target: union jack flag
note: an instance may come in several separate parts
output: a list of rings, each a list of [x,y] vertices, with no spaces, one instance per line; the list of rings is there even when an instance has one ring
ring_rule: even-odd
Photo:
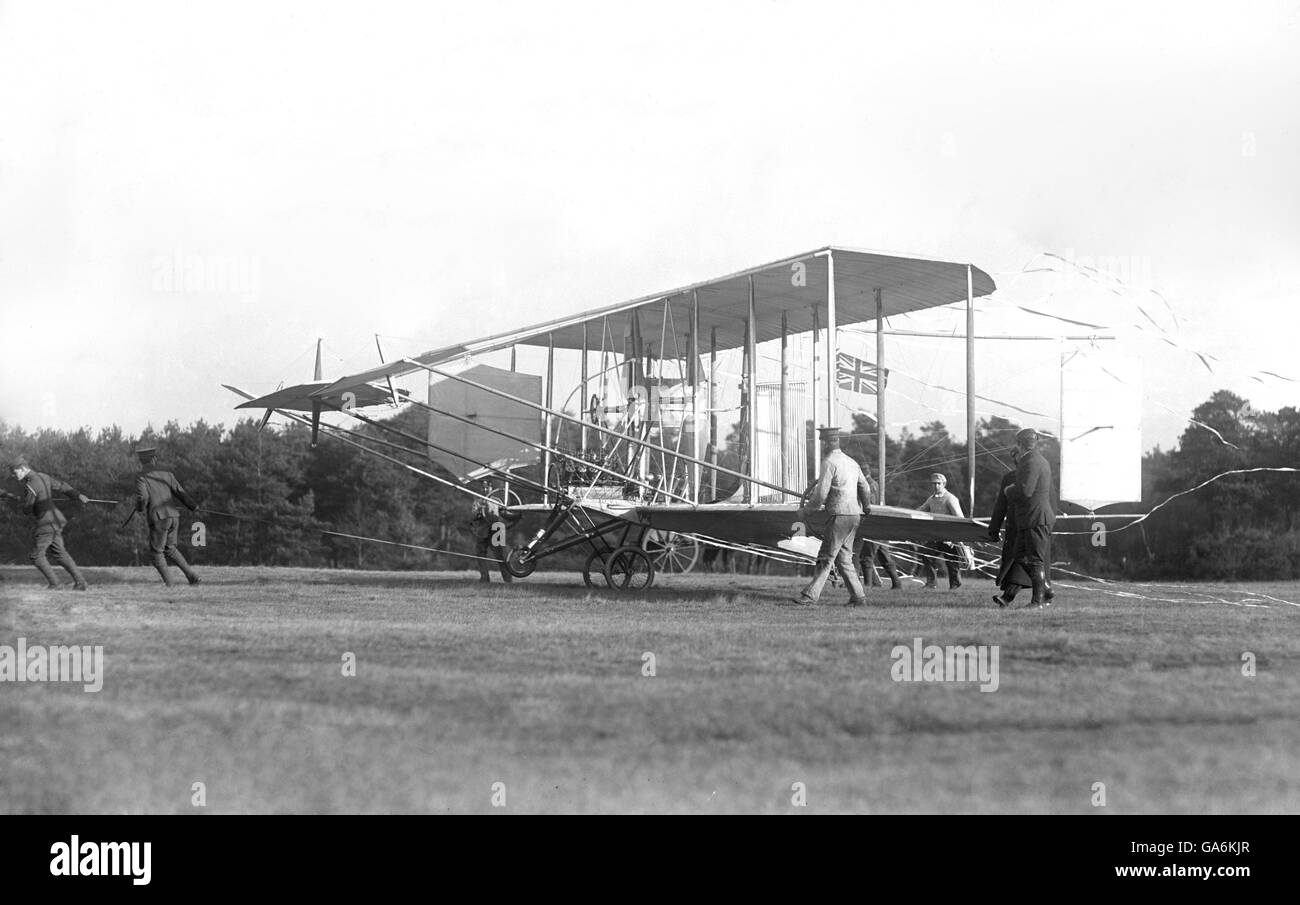
[[[837,354],[837,381],[839,388],[851,392],[868,395],[877,395],[878,369],[874,364],[841,352]],[[889,369],[883,369],[883,384],[887,386]]]

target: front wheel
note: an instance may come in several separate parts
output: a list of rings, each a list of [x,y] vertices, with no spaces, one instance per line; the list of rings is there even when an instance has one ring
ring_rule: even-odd
[[[638,591],[648,589],[653,583],[655,575],[655,567],[651,556],[640,547],[627,545],[618,548],[612,552],[605,563],[604,576],[610,588],[621,591],[628,590]]]
[[[536,567],[537,560],[532,556],[532,551],[525,547],[514,547],[509,552],[504,563],[505,568],[514,578],[525,578],[532,574]]]

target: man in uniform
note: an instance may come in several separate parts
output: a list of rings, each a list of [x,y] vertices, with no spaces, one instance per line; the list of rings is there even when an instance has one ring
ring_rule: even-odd
[[[1052,475],[1047,461],[1037,449],[1038,435],[1033,429],[1024,429],[1016,435],[1018,457],[1015,478],[1003,491],[1010,506],[1014,507],[1017,536],[1016,560],[1024,568],[1031,582],[1032,597],[1028,607],[1043,607],[1050,602],[1047,568],[1051,560],[1050,547],[1055,515],[1050,498]]]
[[[839,428],[819,428],[822,456],[820,476],[807,506],[808,513],[824,510],[828,517],[812,580],[792,602],[797,605],[810,605],[817,601],[833,567],[837,569],[850,592],[849,606],[865,605],[865,592],[854,566],[853,555],[856,534],[863,514],[869,512],[871,501],[870,488],[858,464],[840,449]]]
[[[135,450],[141,465],[136,484],[136,510],[147,515],[152,563],[167,587],[172,585],[167,563],[168,558],[180,568],[191,586],[201,582],[189,565],[177,546],[180,513],[177,501],[193,512],[197,512],[197,505],[184,490],[172,472],[152,467],[157,451],[152,446]]]
[[[992,597],[999,607],[1009,606],[1021,588],[1033,586],[1031,580],[1017,557],[1019,536],[1016,525],[1015,510],[1006,497],[1006,488],[1016,481],[1016,472],[1014,467],[1002,477],[989,525],[988,536],[992,542],[1002,541],[999,570],[996,581],[1001,593]],[[1012,450],[1013,466],[1018,459],[1018,450]],[[999,533],[1005,527],[1005,535]]]
[[[477,563],[481,583],[491,583],[488,562],[488,557],[494,558],[500,562],[499,569],[504,582],[509,583],[513,582],[513,577],[505,565],[506,555],[505,546],[493,543],[498,522],[508,528],[518,522],[521,516],[502,509],[500,504],[482,499],[476,499],[471,511],[470,530],[475,540],[475,554],[478,558]],[[491,488],[485,484],[481,492],[487,497]]]
[[[937,588],[937,561],[945,561],[950,589],[961,587],[959,550],[952,543],[936,541],[921,548],[920,561],[926,575],[925,588]],[[946,489],[946,477],[938,472],[929,476],[932,493],[917,509],[931,513],[963,517],[962,507],[957,497]]]
[[[53,550],[53,560],[62,566],[72,577],[74,590],[83,591],[89,587],[74,560],[64,545],[62,531],[68,520],[54,503],[53,495],[57,492],[71,498],[77,498],[85,505],[89,498],[61,480],[33,470],[20,455],[11,461],[10,470],[14,478],[24,485],[25,493],[22,502],[24,510],[36,520],[30,559],[46,580],[50,589],[58,589],[62,587],[51,567],[46,551]]]
[[[901,589],[901,580],[896,562],[886,545],[864,538],[859,548],[858,563],[863,576],[864,584],[869,587],[882,587],[882,582],[875,566],[878,564],[884,568],[891,581],[891,589],[896,590]],[[870,503],[879,502],[879,488],[871,476],[868,464],[859,462],[870,493]]]

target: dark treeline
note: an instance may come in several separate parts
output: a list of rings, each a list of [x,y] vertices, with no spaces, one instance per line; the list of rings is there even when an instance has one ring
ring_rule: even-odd
[[[258,432],[256,421],[244,420],[228,430],[201,422],[128,436],[119,429],[26,432],[0,422],[0,449],[6,457],[23,452],[37,469],[61,477],[92,497],[120,500],[132,494],[137,467],[132,451],[140,443],[159,447],[159,465],[173,471],[201,502],[207,546],[190,548],[191,518],[182,519],[182,539],[198,563],[321,566],[379,569],[473,568],[472,561],[410,549],[322,535],[321,530],[470,553],[473,543],[464,532],[470,500],[450,489],[326,436],[311,451],[308,428],[295,425]],[[1223,579],[1300,579],[1300,481],[1295,474],[1258,473],[1228,477],[1169,503],[1136,528],[1107,532],[1103,546],[1087,519],[1057,526],[1085,533],[1057,539],[1055,558],[1077,571],[1101,577]],[[1300,460],[1300,412],[1290,406],[1276,413],[1256,411],[1237,395],[1221,390],[1193,411],[1193,420],[1172,450],[1154,449],[1142,458],[1143,500],[1104,508],[1104,512],[1141,512],[1220,473],[1234,469],[1296,465]],[[915,507],[928,495],[927,475],[940,471],[965,505],[966,447],[936,421],[888,440],[887,503]],[[69,503],[68,543],[80,562],[90,565],[147,563],[147,543],[141,518],[121,529],[129,508]],[[975,516],[988,516],[1019,425],[995,416],[977,423]],[[0,506],[0,561],[25,562],[31,522],[12,503]],[[845,450],[875,468],[877,440],[871,423],[860,417]],[[426,432],[423,413],[413,410],[396,415],[389,423],[416,437]],[[1041,448],[1059,476],[1059,448],[1049,439]],[[393,438],[367,426],[352,432],[358,439]],[[418,466],[451,478],[423,458]],[[5,489],[19,490],[6,473]]]
[[[1260,472],[1222,478],[1197,491],[1171,500],[1142,523],[1127,529],[1096,533],[1091,519],[1061,521],[1056,531],[1080,531],[1079,536],[1058,535],[1054,540],[1054,560],[1086,575],[1117,578],[1259,580],[1300,578],[1300,474]],[[1300,466],[1300,411],[1288,406],[1275,413],[1254,410],[1245,399],[1221,389],[1194,410],[1192,420],[1173,449],[1149,451],[1142,459],[1143,500],[1102,507],[1098,514],[1143,512],[1224,472],[1241,469]],[[887,438],[890,469],[885,500],[892,505],[915,506],[929,493],[925,481],[931,472],[942,472],[965,507],[967,480],[966,444],[950,438],[944,425],[937,421],[923,426],[917,435],[904,431],[899,441]],[[1011,467],[1010,455],[1018,425],[996,416],[976,423],[976,517],[990,514],[1001,475]],[[876,460],[876,441],[872,423],[860,418],[845,449],[874,467]],[[1039,446],[1050,464],[1059,490],[1060,450],[1055,440],[1046,440]],[[1083,508],[1066,504],[1057,508],[1064,514],[1086,514]]]
[[[160,431],[147,430],[136,438],[115,427],[94,433],[85,429],[70,433],[45,430],[30,434],[0,423],[0,446],[6,457],[23,452],[35,469],[60,477],[93,498],[121,500],[133,495],[138,466],[132,450],[143,443],[159,448],[158,467],[173,471],[200,504],[207,545],[192,549],[193,518],[183,510],[181,541],[196,563],[319,566],[385,569],[463,568],[472,561],[403,548],[322,535],[322,529],[422,546],[469,552],[473,547],[463,534],[467,508],[463,495],[324,435],[315,451],[310,448],[310,430],[297,424],[258,431],[256,421],[242,419],[231,431],[201,421],[184,428],[170,422]],[[61,506],[71,521],[64,535],[78,561],[90,565],[148,564],[148,545],[143,519],[135,517],[124,531],[120,526],[130,514],[130,507],[72,503]],[[25,563],[31,522],[14,504],[0,506],[0,559]],[[416,412],[397,414],[394,424],[422,437],[426,427]],[[6,472],[5,488],[14,493],[19,489]],[[366,438],[379,433],[368,427],[354,433]]]

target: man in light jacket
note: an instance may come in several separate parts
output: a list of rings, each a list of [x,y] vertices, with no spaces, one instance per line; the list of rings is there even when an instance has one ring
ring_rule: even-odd
[[[827,521],[812,580],[791,602],[796,605],[811,605],[817,601],[834,566],[850,591],[849,607],[865,605],[865,591],[854,567],[853,556],[854,542],[862,516],[870,510],[871,490],[857,462],[840,450],[840,428],[819,428],[822,456],[820,477],[806,506],[806,513],[825,511]]]

